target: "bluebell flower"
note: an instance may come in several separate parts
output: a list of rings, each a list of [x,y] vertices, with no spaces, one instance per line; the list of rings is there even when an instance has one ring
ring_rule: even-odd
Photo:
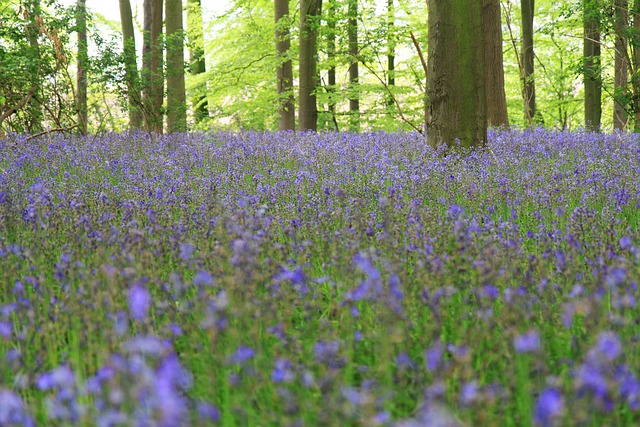
[[[136,283],[129,290],[128,297],[129,295],[129,307],[132,318],[138,321],[144,321],[151,304],[151,296],[147,289],[143,285]]]
[[[193,284],[197,286],[212,286],[214,283],[214,278],[208,271],[200,270],[195,273],[193,280]]]
[[[519,353],[528,353],[537,352],[540,348],[540,337],[538,332],[534,330],[530,330],[524,334],[516,336],[513,341],[514,346],[515,350]]]
[[[564,410],[564,400],[560,392],[554,388],[547,388],[539,396],[535,403],[533,418],[536,425],[544,427],[550,427],[556,424],[559,420],[559,418]]]
[[[276,383],[287,382],[285,383],[291,382],[295,378],[295,374],[292,370],[292,363],[285,359],[279,358],[275,360],[275,365],[272,371],[271,376],[273,382]]]
[[[35,427],[35,422],[27,410],[24,404],[19,396],[10,390],[0,389],[0,426],[13,427]]]
[[[254,357],[255,353],[253,349],[249,347],[241,345],[236,350],[232,356],[230,356],[229,361],[231,363],[242,364]]]
[[[426,366],[429,371],[433,372],[437,370],[442,362],[443,350],[442,343],[438,340],[433,346],[426,350],[425,354]]]

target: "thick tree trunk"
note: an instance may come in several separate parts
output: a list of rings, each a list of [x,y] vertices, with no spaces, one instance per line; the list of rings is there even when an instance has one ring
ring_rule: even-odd
[[[503,57],[502,29],[501,22],[500,0],[483,0],[484,11],[483,14],[485,33],[485,71],[487,103],[487,116],[489,125],[497,127],[509,127],[506,99],[504,78]]]
[[[318,116],[315,92],[318,84],[317,71],[317,34],[318,20],[321,4],[321,0],[301,0],[300,5],[300,30],[299,53],[299,131],[317,131],[317,116]]]
[[[525,118],[530,125],[533,125],[536,112],[536,100],[534,74],[534,55],[533,32],[534,8],[534,0],[521,0],[522,36],[522,59],[523,69],[523,88],[524,110]]]
[[[628,0],[615,0],[614,24],[616,36],[615,45],[614,72],[614,119],[613,121],[614,129],[622,130],[626,129],[628,118],[624,100],[627,95],[628,72],[627,55],[627,41],[624,35],[628,22]]]
[[[295,113],[293,87],[293,78],[292,61],[288,56],[290,48],[289,11],[289,0],[275,0],[274,6],[276,27],[275,36],[276,52],[280,61],[276,67],[277,89],[279,97],[278,112],[278,130],[295,130]]]
[[[349,72],[350,96],[349,100],[350,120],[350,131],[355,132],[360,131],[359,80],[359,60],[358,25],[358,0],[348,0],[348,39],[350,62]]]
[[[188,0],[188,7],[187,14],[190,45],[190,73],[195,76],[206,73],[206,68],[204,42],[204,35],[202,13],[201,0]],[[203,85],[193,90],[192,101],[193,106],[195,123],[197,124],[208,118],[208,104],[206,96],[206,84]]]
[[[185,132],[187,129],[186,118],[186,100],[184,62],[184,42],[182,8],[182,0],[165,0],[166,31],[167,37],[166,43],[167,79],[167,128],[169,133],[178,132]]]
[[[78,117],[78,124],[80,133],[86,134],[88,121],[87,94],[87,89],[88,83],[87,79],[88,57],[86,10],[86,0],[78,0],[77,5],[77,22],[78,32],[77,75],[77,92],[76,97]]]
[[[135,36],[130,1],[128,0],[119,0],[121,22],[123,37],[123,47],[125,71],[125,77],[127,88],[129,106],[128,104],[129,121],[131,130],[140,128],[142,121],[140,92],[135,43]]]
[[[429,11],[428,20],[429,33],[428,60],[428,78],[427,87],[429,106],[427,137],[428,143],[435,148],[445,144],[451,147],[459,145],[465,148],[482,145],[486,142],[487,130],[484,54],[484,39],[482,2],[475,0],[453,0],[444,5],[441,0],[428,0]]]
[[[599,20],[598,15],[600,7],[594,0],[583,0],[583,31],[584,39],[583,44],[584,84],[585,100],[584,98],[585,118],[585,129],[596,131],[600,129],[602,110],[601,58]]]

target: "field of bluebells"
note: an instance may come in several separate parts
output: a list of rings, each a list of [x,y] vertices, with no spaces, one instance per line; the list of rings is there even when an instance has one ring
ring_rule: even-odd
[[[640,137],[629,134],[560,133],[537,131],[491,133],[489,147],[465,157],[434,152],[419,134],[195,134],[158,137],[145,134],[111,134],[83,138],[51,135],[31,140],[13,135],[0,143],[0,426],[179,426],[188,425],[277,426],[619,426],[640,424],[640,308],[637,303],[640,257]]]

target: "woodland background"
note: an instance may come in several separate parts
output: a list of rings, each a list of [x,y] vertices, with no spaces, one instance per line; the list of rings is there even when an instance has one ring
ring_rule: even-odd
[[[286,1],[287,13],[276,23],[272,0],[235,0],[224,13],[216,13],[201,7],[200,1],[146,0],[141,14],[126,0],[119,1],[121,22],[113,22],[94,12],[81,0],[67,7],[56,0],[0,0],[0,125],[4,132],[33,133],[54,129],[96,132],[141,128],[157,131],[212,130],[278,130],[278,113],[288,101],[295,113],[293,128],[300,128],[300,91],[305,74],[300,65],[301,32],[300,1]],[[588,0],[555,2],[547,0],[504,0],[499,3],[508,125],[518,128],[534,125],[569,131],[587,127],[609,129],[637,128],[638,60],[636,49],[640,25],[635,18],[639,2],[620,0]],[[423,130],[425,121],[428,12],[425,0],[313,0],[318,14],[310,21],[317,38],[314,55],[317,61],[310,85],[317,104],[316,130],[386,131]],[[290,61],[292,72],[290,86],[279,90],[276,69]],[[533,72],[528,68],[524,52],[532,52]],[[533,105],[524,83],[535,86]],[[527,31],[532,36],[533,49],[524,45]],[[288,44],[279,54],[276,50],[276,40]],[[144,34],[142,43],[135,44],[135,34]],[[596,92],[584,93],[590,82]],[[614,121],[614,104],[619,111]],[[525,113],[525,97],[530,107]]]

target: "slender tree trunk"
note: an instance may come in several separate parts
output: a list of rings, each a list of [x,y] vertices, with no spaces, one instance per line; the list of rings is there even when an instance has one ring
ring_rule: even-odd
[[[329,0],[329,6],[327,9],[327,63],[329,64],[329,68],[327,71],[327,93],[329,93],[329,112],[331,123],[327,125],[327,128],[333,128],[336,132],[339,131],[338,122],[336,118],[336,48],[336,8],[338,7],[335,0]]]
[[[396,45],[394,28],[395,26],[395,15],[394,0],[387,0],[387,23],[388,27],[387,32],[387,68],[388,72],[387,83],[390,91],[395,85],[395,49]],[[388,96],[387,101],[387,107],[392,107],[394,103],[392,96]]]
[[[149,103],[147,109],[150,123],[149,130],[158,133],[163,133],[163,118],[162,109],[164,94],[164,74],[163,69],[164,65],[163,56],[162,38],[163,32],[163,0],[151,0],[150,54],[149,69]]]
[[[626,129],[628,118],[626,107],[627,88],[628,78],[627,49],[627,41],[624,35],[625,30],[628,24],[628,0],[614,0],[615,9],[614,24],[616,36],[615,45],[614,72],[614,119],[613,121],[614,129],[622,130]]]
[[[602,110],[602,106],[601,102],[602,94],[601,76],[600,24],[598,16],[600,7],[594,0],[583,0],[583,29],[584,39],[583,44],[584,84],[585,100],[584,98],[585,116],[585,128],[589,130],[596,131],[600,129]]]
[[[40,93],[40,79],[42,72],[42,62],[38,37],[40,32],[40,28],[38,23],[41,18],[41,13],[40,0],[35,0],[30,3],[31,8],[27,9],[28,17],[28,35],[31,52],[29,56],[35,60],[30,63],[30,73],[31,83],[30,91],[32,94],[28,103],[28,109],[30,116],[29,124],[27,129],[29,133],[36,133],[42,131],[44,119]]]
[[[631,43],[632,52],[631,79],[633,94],[634,128],[634,132],[640,132],[640,50],[640,43],[636,37],[633,37]],[[632,12],[632,17],[634,34],[640,34],[640,0],[634,0]]]
[[[189,33],[190,47],[190,69],[191,75],[196,76],[206,73],[206,68],[204,42],[204,34],[202,14],[201,0],[188,0],[188,4],[187,15],[188,21],[187,25]],[[208,118],[208,104],[206,96],[206,82],[194,89],[192,99],[195,123],[197,124]]]
[[[167,37],[166,43],[167,67],[167,128],[169,133],[178,132],[185,132],[187,129],[186,118],[186,100],[184,62],[184,37],[182,11],[182,0],[165,0],[166,31]]]
[[[509,128],[506,99],[504,78],[503,57],[502,29],[501,22],[500,0],[483,0],[484,11],[483,14],[485,34],[485,72],[487,103],[487,112],[488,122],[490,126]]]
[[[439,0],[428,0],[428,27],[429,32],[428,59],[428,79],[427,86],[429,105],[427,140],[431,146],[438,147],[445,143],[451,147],[458,145],[466,148],[485,144],[487,135],[487,124],[485,82],[483,14],[483,3],[476,0],[452,0],[446,4]]]
[[[151,131],[151,117],[152,97],[151,92],[152,46],[151,39],[153,11],[153,4],[152,0],[143,0],[143,35],[142,58],[141,81],[142,87],[143,115],[147,131]]]
[[[88,117],[87,98],[87,88],[88,84],[87,77],[88,59],[86,9],[86,0],[78,0],[77,5],[77,28],[78,42],[77,65],[77,92],[76,97],[78,117],[78,123],[80,134],[87,134]]]
[[[123,41],[123,47],[125,71],[125,78],[127,87],[129,106],[128,105],[130,128],[135,129],[140,128],[142,121],[140,92],[135,43],[135,36],[130,1],[128,0],[121,0],[119,1]]]
[[[530,125],[533,125],[536,112],[536,100],[534,74],[534,55],[533,32],[534,8],[534,0],[521,0],[522,35],[523,33],[522,46],[522,62],[524,70],[523,81],[523,87],[524,109],[525,118]]]
[[[351,62],[349,69],[350,96],[349,100],[350,120],[350,130],[357,133],[360,129],[359,82],[359,58],[358,27],[358,0],[348,0],[348,36],[349,54]]]
[[[288,0],[275,0],[274,6],[276,29],[275,36],[276,52],[280,60],[276,68],[277,88],[279,97],[278,112],[278,126],[279,130],[295,130],[295,113],[293,87],[293,79],[292,60],[288,57],[290,48],[289,11],[289,4]]]
[[[321,0],[301,0],[300,5],[300,25],[299,58],[299,131],[317,131],[317,117],[318,115],[315,92],[317,88],[318,81],[317,74],[317,34],[318,20],[321,4]]]

